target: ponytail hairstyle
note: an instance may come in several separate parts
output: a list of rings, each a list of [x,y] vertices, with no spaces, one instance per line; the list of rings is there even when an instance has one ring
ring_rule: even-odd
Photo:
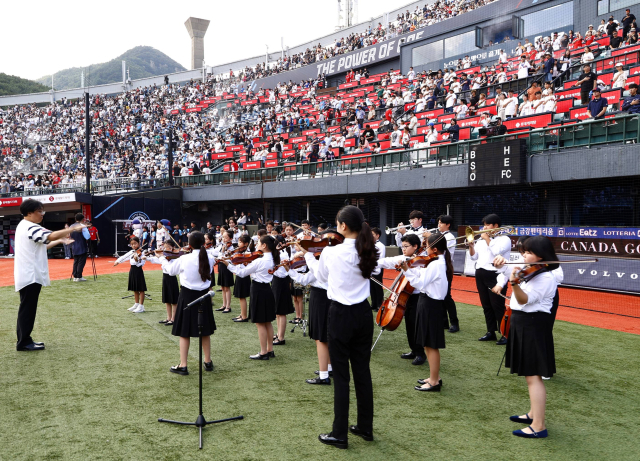
[[[453,267],[450,252],[448,248],[446,239],[444,238],[444,234],[432,234],[428,239],[428,244],[431,248],[436,250],[438,254],[443,254],[445,259],[446,265],[446,272],[447,280],[451,282],[453,275]]]
[[[276,243],[274,239],[268,235],[260,237],[260,242],[266,245],[268,249],[271,253],[273,258],[274,264],[276,265],[280,264],[280,254],[276,247]]]
[[[343,223],[352,231],[358,233],[355,246],[360,259],[358,266],[360,269],[364,278],[369,278],[376,266],[379,255],[375,243],[370,227],[365,221],[364,215],[360,209],[354,206],[349,205],[342,208],[338,213],[336,219],[339,223]]]
[[[208,253],[204,249],[204,243],[205,241],[203,232],[195,231],[190,234],[188,241],[190,247],[194,250],[200,250],[198,259],[199,269],[199,273],[202,280],[204,282],[211,279],[211,266],[210,268]]]
[[[248,251],[254,252],[253,251],[252,249],[251,249],[253,241],[248,235],[246,235],[242,234],[238,239],[238,241],[248,245]]]

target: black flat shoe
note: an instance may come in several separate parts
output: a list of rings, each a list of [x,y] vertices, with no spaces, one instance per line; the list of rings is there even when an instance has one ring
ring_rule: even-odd
[[[227,307],[223,306],[219,308],[214,310],[214,311],[221,312],[225,310],[226,308]]]
[[[226,308],[228,309],[225,309],[221,312],[224,313],[228,313],[232,312],[232,309],[230,308]]]
[[[257,360],[269,360],[270,356],[269,353],[263,355],[259,353],[258,354],[249,356],[250,359]]]
[[[250,320],[247,318],[243,318],[245,319],[239,318],[234,318],[233,321],[237,323],[247,322]]]
[[[330,434],[320,434],[318,438],[320,442],[337,448],[344,449],[348,449],[348,440],[337,439]]]
[[[494,332],[487,332],[485,335],[478,339],[478,341],[495,341],[497,338]]]
[[[528,412],[525,416],[527,417],[525,418],[520,418],[519,415],[512,416],[510,417],[510,421],[518,423],[527,424],[529,425],[533,423],[533,419],[529,418]]]
[[[413,360],[416,356],[413,352],[408,352],[410,353],[404,353],[399,356],[403,359],[409,359]]]
[[[169,321],[167,320],[162,320],[157,323],[161,324],[165,324]]]
[[[496,342],[496,345],[506,345],[507,343],[507,338],[503,336],[501,339]]]
[[[329,376],[332,377],[333,377],[333,371],[329,371]],[[319,375],[319,370],[316,370],[314,373],[314,374]]]
[[[188,370],[186,366],[184,367],[177,366],[173,366],[170,368],[170,372],[185,376],[190,374],[189,373]]]
[[[425,363],[426,359],[426,357],[422,356],[416,356],[414,360],[412,361],[412,365],[421,365]]]
[[[326,385],[330,385],[331,383],[331,379],[329,378],[323,379],[319,377],[314,378],[306,380],[306,383],[311,384]]]
[[[270,356],[268,357],[274,358],[276,357],[274,352],[272,351],[271,351],[267,353]]]
[[[174,322],[172,321],[167,321],[164,325],[166,326],[170,326],[174,324]]]
[[[414,389],[418,391],[429,392],[440,392],[441,390],[442,385],[438,384],[434,386],[429,383],[425,383],[429,385],[429,387],[415,386]]]
[[[374,440],[372,432],[366,432],[359,429],[357,425],[353,425],[349,427],[349,431],[353,434],[358,436],[362,438],[367,441],[372,441]]]
[[[204,367],[205,371],[211,372],[214,370],[214,366],[212,362],[204,362]]]
[[[422,385],[426,383],[427,381],[422,379],[418,379],[417,382]],[[442,383],[442,379],[439,379],[439,384],[441,387]]]
[[[447,330],[451,333],[454,333],[460,331],[460,330],[459,326],[455,325],[451,325],[451,327]]]
[[[283,339],[284,340],[274,340],[273,343],[274,347],[276,345],[285,345],[286,343],[287,342]]]
[[[19,351],[40,351],[45,349],[44,344],[38,345],[40,344],[32,343],[28,345],[23,347],[17,347],[16,350]]]

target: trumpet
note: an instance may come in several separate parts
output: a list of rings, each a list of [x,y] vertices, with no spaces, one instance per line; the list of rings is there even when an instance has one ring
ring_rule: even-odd
[[[396,233],[397,231],[398,230],[402,228],[408,228],[412,226],[409,224],[401,226],[400,226],[393,228],[386,226],[385,231],[386,234],[388,235],[392,233]]]
[[[475,236],[484,233],[491,233],[491,238],[503,235],[509,235],[515,233],[515,226],[505,226],[497,228],[491,229],[482,229],[477,231],[473,231],[471,227],[467,226],[465,230],[465,235],[457,237],[456,240],[460,239],[464,239],[466,240],[460,243],[455,246],[466,245],[475,242]]]
[[[297,225],[297,224],[290,222],[286,224],[289,225],[290,225],[302,230],[306,233],[308,232],[312,237],[319,237],[320,235],[310,230],[306,230],[300,226]]]

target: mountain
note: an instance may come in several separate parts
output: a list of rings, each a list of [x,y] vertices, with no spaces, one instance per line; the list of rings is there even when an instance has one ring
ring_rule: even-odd
[[[24,79],[16,76],[8,75],[4,73],[0,73],[0,96],[6,95],[23,94],[42,92],[46,92],[49,91],[50,87],[45,86],[35,81]]]
[[[96,64],[85,67],[75,67],[59,71],[54,74],[54,86],[56,90],[75,88],[81,87],[81,72],[85,71],[85,85],[97,85],[118,82],[122,81],[121,61],[125,60],[129,73],[129,77],[133,80],[140,78],[187,70],[184,67],[163,53],[149,46],[138,46],[127,51],[109,62]],[[50,88],[51,82],[51,75],[41,77],[37,81],[46,85]]]

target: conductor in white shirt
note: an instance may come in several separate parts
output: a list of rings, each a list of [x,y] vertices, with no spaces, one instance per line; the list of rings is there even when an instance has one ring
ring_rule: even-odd
[[[62,243],[69,244],[74,241],[67,237],[73,231],[77,231],[86,227],[83,223],[74,228],[67,228],[53,232],[44,228],[40,225],[45,214],[44,207],[41,202],[31,199],[27,199],[21,204],[20,209],[23,219],[16,228],[15,241],[14,278],[15,290],[20,293],[20,303],[17,321],[17,341],[16,350],[21,351],[37,351],[46,349],[43,342],[34,342],[31,336],[35,320],[39,295],[42,287],[50,285],[47,255],[47,249]]]
[[[497,339],[495,332],[499,329],[499,325],[505,313],[505,298],[491,291],[497,284],[498,269],[492,264],[496,256],[501,256],[508,260],[510,255],[511,247],[511,240],[507,235],[493,236],[491,232],[485,232],[480,234],[478,241],[469,245],[469,254],[472,260],[476,261],[475,267],[477,271],[475,275],[478,292],[485,316],[487,332],[478,341],[491,341]],[[498,229],[501,225],[500,217],[495,214],[489,214],[483,218],[484,230]],[[506,345],[506,338],[502,337],[496,344],[501,345]],[[506,295],[507,287],[505,286],[501,291],[502,296]]]

